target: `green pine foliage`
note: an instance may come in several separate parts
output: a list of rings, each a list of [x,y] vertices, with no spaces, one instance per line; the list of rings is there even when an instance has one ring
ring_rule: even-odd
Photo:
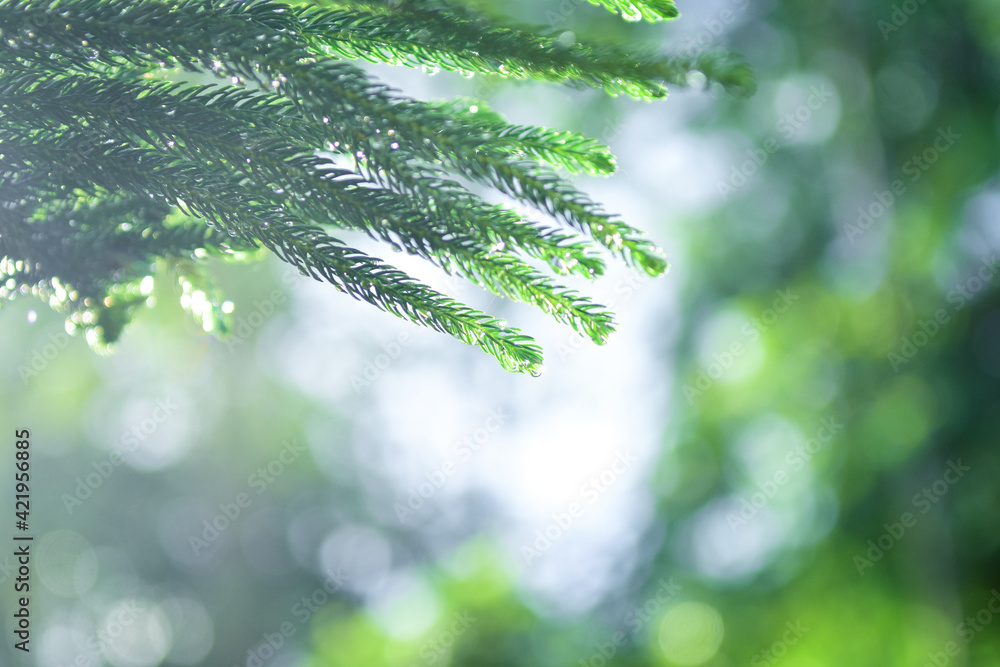
[[[654,21],[677,18],[680,14],[672,0],[639,0],[634,2],[626,0],[588,0],[591,4],[600,5],[620,12],[623,18],[630,20],[641,20]]]
[[[449,298],[375,257],[345,245],[335,234],[348,228],[423,259],[504,297],[532,304],[600,344],[613,332],[614,318],[603,307],[555,282],[553,274],[597,277],[604,270],[602,248],[652,276],[667,269],[658,247],[590,199],[559,174],[612,174],[616,164],[607,147],[575,133],[509,123],[473,99],[431,102],[411,99],[375,79],[352,61],[359,60],[593,87],[646,100],[664,97],[667,83],[684,84],[693,71],[738,94],[751,86],[746,69],[723,54],[676,58],[633,54],[612,45],[563,43],[557,37],[452,3],[423,0],[381,2],[369,0],[290,4],[261,0],[0,0],[0,297],[36,294],[67,314],[70,329],[81,330],[97,349],[115,342],[137,308],[148,302],[156,261],[168,261],[182,282],[184,303],[206,329],[225,336],[232,308],[198,271],[205,257],[254,258],[265,248],[310,276],[391,313],[481,347],[512,371],[538,371],[543,355],[532,339],[506,323]],[[670,0],[590,0],[631,19],[668,20],[678,14]],[[540,221],[483,199],[469,190],[469,183],[488,187],[536,210]],[[217,78],[210,86],[179,82],[178,72]]]

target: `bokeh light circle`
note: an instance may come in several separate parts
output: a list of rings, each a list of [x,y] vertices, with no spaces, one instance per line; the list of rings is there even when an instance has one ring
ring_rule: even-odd
[[[717,653],[724,635],[724,626],[722,616],[711,606],[695,602],[684,602],[673,607],[665,614],[660,624],[658,638],[661,651],[670,662],[680,665],[698,665],[707,661]]]

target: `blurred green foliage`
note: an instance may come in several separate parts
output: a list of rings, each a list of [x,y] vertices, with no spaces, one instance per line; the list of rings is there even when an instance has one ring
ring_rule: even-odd
[[[66,444],[39,461],[40,474],[61,494],[92,462],[96,448],[76,441],[98,386],[106,406],[183,389],[200,406],[183,465],[152,473],[117,472],[72,519],[73,530],[131,556],[136,578],[199,594],[215,623],[215,643],[200,665],[244,664],[287,621],[296,632],[282,641],[297,648],[263,664],[322,666],[502,665],[759,667],[981,665],[1000,664],[1000,506],[998,436],[1000,432],[1000,277],[992,271],[998,250],[998,66],[1000,30],[993,4],[980,0],[949,3],[779,0],[759,5],[724,0],[686,8],[670,27],[618,24],[584,2],[509,3],[508,13],[580,35],[606,34],[641,47],[659,38],[678,48],[729,46],[746,55],[761,85],[751,101],[677,99],[693,106],[688,127],[715,154],[706,201],[682,214],[665,209],[652,236],[671,239],[682,284],[680,313],[663,313],[657,332],[679,325],[677,346],[645,368],[651,379],[673,373],[667,427],[646,490],[656,501],[626,582],[588,613],[558,613],[526,587],[486,510],[453,508],[455,529],[429,522],[405,527],[375,511],[373,497],[398,493],[364,472],[390,463],[366,459],[357,439],[368,413],[364,395],[330,405],[279,380],[276,334],[259,347],[248,337],[226,355],[215,342],[192,338],[191,325],[167,306],[145,312],[115,358],[97,359],[75,340],[20,391],[18,353],[6,358],[2,422],[43,424],[47,440]],[[162,519],[179,498],[204,498],[208,516],[246,487],[247,474],[269,461],[288,437],[320,442],[263,497],[244,529],[204,563],[165,556]],[[316,536],[346,526],[374,569],[382,538],[415,591],[391,622],[376,617],[358,589],[340,588],[301,625],[294,606],[325,583]],[[270,263],[216,269],[245,323],[282,281]],[[644,107],[580,94],[563,125],[593,133]],[[7,350],[42,350],[59,327],[54,315],[40,313],[36,328],[7,327]],[[455,90],[495,102],[537,94],[524,84],[454,82]],[[59,493],[41,494],[38,515],[65,517]],[[116,363],[131,366],[131,384],[101,387]],[[18,302],[4,317],[24,317],[29,304]],[[40,619],[66,602],[53,600],[37,611]],[[328,325],[331,336],[352,324],[346,319]],[[272,304],[282,317],[293,316],[285,303]],[[659,597],[669,580],[680,592]]]

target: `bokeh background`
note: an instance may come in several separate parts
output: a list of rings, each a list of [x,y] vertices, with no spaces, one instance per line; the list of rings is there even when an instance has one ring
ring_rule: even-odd
[[[42,303],[22,298],[0,310],[0,424],[32,432],[33,634],[31,655],[12,650],[13,547],[0,549],[0,604],[4,605],[0,665],[152,667],[159,664],[258,667],[563,666],[1000,665],[1000,277],[994,269],[1000,247],[998,72],[1000,6],[989,0],[862,2],[858,0],[709,0],[680,3],[683,18],[667,26],[625,24],[580,0],[504,2],[502,11],[571,39],[597,38],[664,50],[735,49],[753,66],[760,88],[751,100],[729,100],[711,91],[674,88],[668,101],[648,104],[556,87],[373,66],[373,71],[415,97],[484,99],[514,121],[579,130],[610,143],[621,167],[613,178],[580,180],[581,187],[662,244],[673,268],[653,281],[620,268],[586,290],[620,314],[620,334],[600,349],[536,312],[492,297],[396,254],[387,259],[536,335],[547,351],[546,372],[539,378],[510,375],[478,350],[375,311],[274,261],[212,267],[235,308],[236,332],[227,343],[204,335],[182,310],[169,267],[160,267],[153,291],[157,306],[142,313],[110,357],[97,356]],[[12,447],[3,449],[0,497],[12,505]]]

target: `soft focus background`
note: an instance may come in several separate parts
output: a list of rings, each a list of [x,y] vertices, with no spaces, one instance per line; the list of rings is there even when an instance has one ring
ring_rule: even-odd
[[[674,89],[668,101],[648,104],[561,88],[377,67],[376,73],[413,96],[483,98],[514,121],[579,130],[610,143],[621,167],[613,179],[580,181],[586,191],[662,244],[673,266],[668,276],[650,281],[621,268],[586,290],[619,313],[620,333],[601,349],[530,309],[504,303],[397,254],[387,258],[537,336],[548,354],[542,378],[509,375],[476,349],[363,306],[275,261],[215,267],[217,278],[235,304],[236,334],[228,343],[201,334],[181,310],[168,267],[161,268],[154,291],[157,307],[142,314],[111,357],[98,357],[43,303],[19,299],[0,312],[0,424],[31,430],[33,447],[33,652],[27,657],[12,649],[12,548],[0,549],[1,665],[150,667],[161,664],[260,667],[489,665],[924,666],[1000,664],[1000,277],[994,269],[1000,247],[998,72],[1000,5],[992,1],[710,0],[680,3],[683,17],[669,26],[624,24],[579,0],[505,2],[502,11],[572,38],[602,38],[662,50],[736,49],[753,65],[760,89],[751,100],[726,100],[709,92]],[[0,493],[5,508],[13,497],[11,448],[4,446]]]

